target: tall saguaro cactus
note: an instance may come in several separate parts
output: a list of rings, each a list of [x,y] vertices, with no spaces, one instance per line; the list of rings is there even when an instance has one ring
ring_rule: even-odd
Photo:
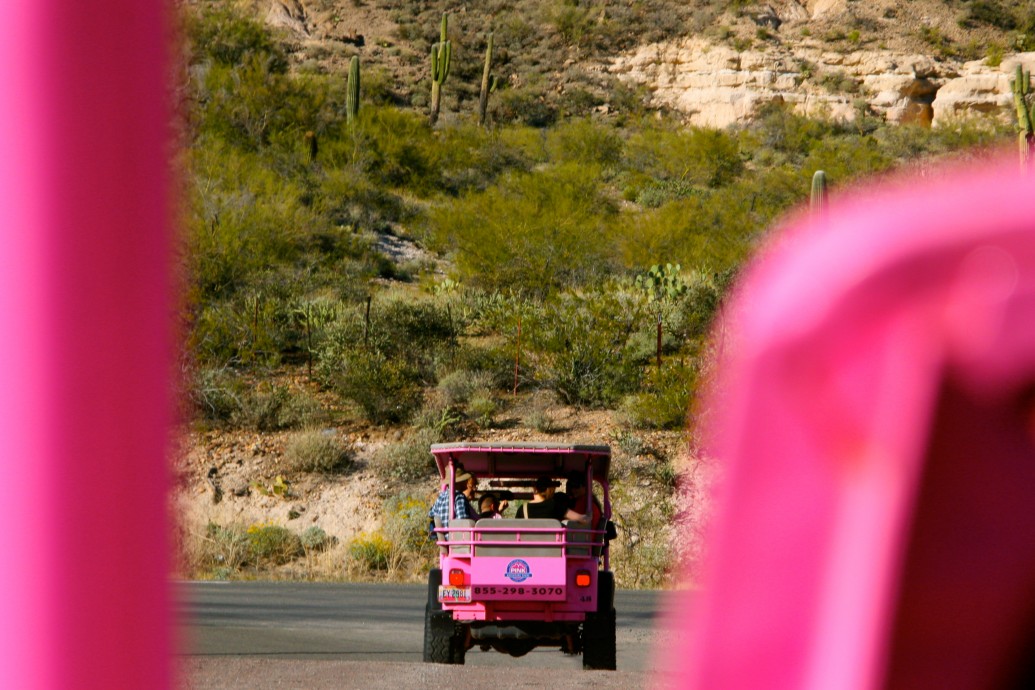
[[[1035,119],[1035,104],[1029,104],[1029,96],[1031,92],[1031,81],[1030,72],[1023,69],[1022,65],[1018,63],[1015,69],[1015,78],[1010,82],[1016,108],[1018,121],[1018,140],[1021,168],[1022,172],[1030,171],[1035,163],[1035,129],[1032,124]]]
[[[827,179],[825,171],[821,170],[817,170],[814,174],[812,179],[810,204],[811,210],[811,214],[815,217],[821,217],[826,214],[828,205],[827,184]]]
[[[479,125],[484,126],[487,120],[487,114],[489,94],[496,89],[498,82],[498,78],[491,74],[491,65],[493,50],[494,33],[489,32],[484,62],[479,104]]]
[[[358,117],[360,102],[360,61],[358,56],[352,56],[350,63],[346,91],[346,119],[349,124],[353,125]]]
[[[451,42],[447,38],[447,30],[448,14],[444,14],[441,23],[440,41],[432,46],[431,52],[432,80],[431,109],[430,119],[433,126],[437,121],[440,109],[441,89],[448,76],[451,58]]]

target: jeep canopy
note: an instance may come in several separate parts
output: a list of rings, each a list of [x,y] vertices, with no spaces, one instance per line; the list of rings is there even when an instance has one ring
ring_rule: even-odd
[[[585,472],[587,467],[591,465],[593,480],[606,484],[610,465],[611,452],[609,446],[581,445],[562,445],[538,443],[493,443],[463,442],[461,443],[433,444],[431,450],[442,478],[446,478],[450,461],[459,464],[479,477],[523,477],[532,478],[540,476],[560,477],[572,471]]]

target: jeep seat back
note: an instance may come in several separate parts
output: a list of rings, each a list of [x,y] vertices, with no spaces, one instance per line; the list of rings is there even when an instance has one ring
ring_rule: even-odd
[[[475,527],[476,521],[469,519],[454,519],[449,524],[448,540],[452,541],[467,542],[472,541],[473,532],[461,529]],[[450,553],[453,555],[464,555],[472,553],[470,544],[460,544],[458,545],[450,545]]]
[[[521,556],[536,557],[561,557],[563,549],[561,540],[557,531],[561,529],[561,523],[553,519],[494,519],[488,518],[477,521],[478,529],[489,528],[479,532],[479,542],[512,542],[512,544],[476,545],[474,556],[490,556],[513,557]],[[534,545],[549,542],[548,546]],[[555,530],[553,531],[526,531],[528,530]]]

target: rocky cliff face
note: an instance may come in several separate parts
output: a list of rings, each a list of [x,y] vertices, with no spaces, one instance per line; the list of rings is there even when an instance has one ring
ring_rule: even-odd
[[[872,112],[893,122],[939,126],[971,117],[1013,117],[1009,82],[1017,61],[1035,68],[1035,53],[1005,54],[998,65],[954,59],[952,55],[1008,52],[1005,47],[1016,44],[1018,37],[989,24],[968,19],[970,5],[936,0],[768,0],[764,2],[732,3],[691,36],[644,45],[618,56],[568,47],[563,52],[547,40],[555,29],[543,16],[530,13],[522,19],[543,36],[541,75],[559,93],[571,85],[566,82],[571,71],[592,75],[608,72],[622,80],[647,87],[652,105],[679,110],[691,125],[722,127],[749,120],[761,105],[772,102],[786,103],[802,114],[852,120],[862,112]],[[331,72],[345,69],[351,51],[361,50],[365,60],[384,65],[400,84],[414,84],[423,73],[427,46],[415,44],[413,27],[400,31],[398,3],[384,0],[237,0],[256,16],[289,34],[301,47],[297,59],[323,61]],[[440,3],[455,14],[455,27],[491,24],[479,4],[456,8]],[[508,83],[519,84],[523,77],[501,68]],[[608,81],[590,85],[606,99]]]
[[[962,63],[935,59],[927,55],[863,50],[840,54],[809,43],[768,47],[765,51],[741,51],[700,38],[689,38],[679,41],[649,45],[613,59],[608,69],[622,79],[648,87],[654,105],[666,106],[684,113],[691,124],[718,128],[750,119],[761,104],[775,102],[788,104],[801,114],[852,120],[865,108],[896,123],[912,122],[937,126],[975,116],[1010,117],[1013,108],[1009,82],[1018,61],[1028,69],[1035,67],[1035,52],[1005,56],[999,66],[991,67],[980,61]]]

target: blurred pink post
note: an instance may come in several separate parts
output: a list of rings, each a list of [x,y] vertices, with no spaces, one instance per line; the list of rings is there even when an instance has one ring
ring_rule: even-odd
[[[0,688],[161,688],[170,686],[170,594],[166,489],[172,339],[169,68],[169,11],[164,2],[143,0],[5,0],[0,3],[0,465],[6,511],[0,534]]]
[[[1013,160],[993,169],[939,173],[926,182],[905,181],[834,203],[823,227],[802,224],[784,235],[748,272],[727,314],[735,345],[708,397],[709,451],[728,470],[710,546],[711,557],[700,595],[679,595],[670,609],[689,625],[685,642],[668,650],[669,668],[681,679],[680,687],[722,690],[1023,687],[1035,663],[1035,209],[1032,179],[1018,176]]]

